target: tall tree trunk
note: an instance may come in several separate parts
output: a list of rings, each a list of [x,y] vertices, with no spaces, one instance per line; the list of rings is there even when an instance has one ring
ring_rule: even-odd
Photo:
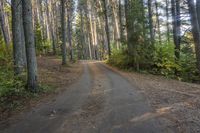
[[[67,18],[68,32],[67,31],[68,35],[68,39],[70,54],[69,52],[70,56],[70,61],[73,61],[73,54],[72,41],[72,36],[71,29],[72,31],[71,22],[71,14],[70,16],[71,12],[71,8],[69,5],[68,9],[69,7],[67,14]]]
[[[195,6],[194,0],[187,0],[189,8],[190,15],[192,26],[192,32],[195,44],[195,48],[197,60],[197,67],[200,73],[200,29],[198,21],[197,14]]]
[[[22,10],[22,4],[21,6],[21,16],[20,20],[21,26],[20,24],[21,28],[21,39],[22,45],[21,43],[22,47],[23,58],[22,56],[23,59],[24,64],[23,62],[24,65],[24,68],[28,67],[27,66],[27,61],[26,52],[25,39],[24,30],[23,23]]]
[[[129,8],[130,8],[129,4],[129,0],[125,0],[125,5],[124,3],[125,11],[126,25],[126,30],[127,34],[126,32],[127,43],[129,54],[132,54],[131,50],[132,52],[132,47],[130,39],[131,37],[131,30],[130,32],[131,28],[131,24],[129,20],[130,19],[129,16]]]
[[[200,29],[200,0],[196,0],[196,5],[197,15],[199,27]]]
[[[117,8],[117,3],[113,0],[111,0],[112,9],[114,22],[115,32],[117,33],[113,34],[117,37],[115,37],[116,39],[117,48],[119,51],[120,47],[120,41],[119,43],[120,39],[120,33],[119,29],[120,31],[119,26],[119,21],[118,23],[119,19],[118,21],[118,16],[116,8]]]
[[[150,37],[151,41],[151,45],[154,45],[155,38],[154,35],[153,20],[152,6],[152,0],[148,0],[148,11],[149,23]]]
[[[141,0],[140,5],[141,3],[141,11],[142,9],[141,13],[142,11],[142,16],[141,16],[143,20],[142,23],[143,35],[145,45],[147,41],[146,38],[147,38],[146,34],[147,36],[146,31],[146,26],[145,17],[145,13],[144,0]]]
[[[10,38],[9,34],[8,23],[6,23],[6,18],[4,10],[4,5],[3,1],[0,1],[0,22],[3,35],[6,46],[7,46],[7,48],[10,43]]]
[[[177,28],[176,26],[177,36],[176,34],[177,38],[177,43],[175,47],[175,55],[178,61],[180,57],[180,50],[181,36],[181,23],[180,8],[180,2],[179,1],[181,0],[176,0],[176,18]]]
[[[108,48],[108,55],[110,58],[111,55],[111,51],[110,40],[110,36],[109,32],[110,34],[109,30],[108,21],[107,9],[107,5],[106,0],[103,0],[104,11],[105,21],[105,29],[107,38]]]
[[[155,2],[156,11],[156,15],[157,27],[159,40],[159,44],[161,45],[162,43],[161,39],[161,35],[160,22],[159,12],[157,11],[159,11],[158,8],[158,4],[157,0]]]
[[[173,23],[172,21],[173,29],[173,35],[175,47],[175,59],[176,63],[177,63],[180,57],[180,50],[181,34],[181,29],[180,25],[181,27],[180,12],[180,5],[179,0],[171,0],[172,9],[172,13]]]
[[[123,18],[122,13],[122,9],[121,0],[119,0],[119,23],[120,29],[119,27],[120,31],[120,41],[123,42],[124,40],[124,35],[123,30],[124,32],[123,27],[123,21],[122,16]]]
[[[35,49],[35,44],[34,35],[32,19],[32,4],[30,0],[22,0],[23,18],[23,22],[25,38],[26,49],[27,61],[27,66],[28,76],[27,85],[30,90],[31,88],[31,91],[36,91],[38,86],[37,79],[38,81],[37,70],[37,65]]]
[[[12,27],[13,43],[13,48],[14,64],[14,69],[15,75],[21,75],[25,66],[24,59],[25,54],[25,50],[23,49],[26,47],[22,45],[25,45],[23,41],[24,41],[22,36],[24,36],[24,34],[22,32],[22,11],[21,4],[20,0],[12,0]]]
[[[67,59],[66,44],[66,22],[65,24],[66,20],[65,13],[66,15],[65,10],[65,0],[61,0],[61,23],[62,37],[62,50],[61,48],[62,54],[62,64],[65,65],[67,64]]]
[[[85,59],[85,55],[83,51],[85,50],[85,40],[84,31],[84,27],[83,14],[83,10],[81,6],[80,9],[81,7],[80,12],[80,16],[81,22],[80,26],[81,30],[81,36],[80,34],[81,38],[80,36],[81,41],[82,51],[82,53],[79,49],[79,59],[83,58],[84,59]]]
[[[170,33],[169,20],[169,0],[167,0],[165,1],[166,5],[166,14],[167,22],[166,20],[167,33],[167,41],[169,45],[170,41]]]
[[[50,7],[51,9],[51,3],[52,5],[51,0],[48,1],[46,0],[46,5],[47,5],[46,9],[47,7],[46,12],[47,16],[47,20],[49,27],[50,34],[51,38],[52,49],[54,56],[56,53],[55,38],[54,34],[53,25],[53,21],[52,23],[53,19],[52,16],[49,11]]]

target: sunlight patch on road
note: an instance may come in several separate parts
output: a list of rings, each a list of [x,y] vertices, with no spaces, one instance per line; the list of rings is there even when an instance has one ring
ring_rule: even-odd
[[[152,113],[148,112],[138,117],[136,117],[130,120],[130,122],[140,122],[155,118],[170,112],[170,111],[172,107],[166,107],[159,109],[154,113]]]
[[[176,103],[170,106],[165,107],[157,109],[155,112],[148,112],[140,116],[135,117],[130,120],[130,122],[135,123],[142,122],[158,117],[163,116],[163,115],[178,111],[179,110],[181,110],[183,108],[190,107],[190,103],[188,102],[179,102],[181,103]]]

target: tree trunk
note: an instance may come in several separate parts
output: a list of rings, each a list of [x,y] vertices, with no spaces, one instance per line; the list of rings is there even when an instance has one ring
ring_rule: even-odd
[[[23,59],[24,64],[24,68],[28,67],[27,66],[27,61],[26,52],[25,39],[24,30],[23,23],[22,10],[22,4],[21,6],[21,16],[20,20],[21,26],[20,24],[21,28],[21,39],[22,45],[21,43],[22,47]]]
[[[161,39],[161,35],[160,22],[159,14],[158,9],[158,4],[157,0],[155,2],[156,12],[156,16],[157,26],[158,32],[159,42],[160,46],[162,43]]]
[[[109,30],[108,21],[107,11],[107,7],[106,0],[103,0],[104,11],[105,21],[105,29],[107,38],[108,48],[108,55],[110,58],[111,55],[111,51],[110,40],[110,36],[109,32],[110,34]]]
[[[6,46],[7,46],[7,48],[10,43],[9,30],[7,26],[6,21],[4,9],[4,5],[3,1],[0,1],[0,22],[3,35]]]
[[[117,5],[116,6],[117,3],[113,0],[111,0],[112,9],[114,22],[115,32],[117,32],[113,35],[117,36],[114,38],[116,38],[115,42],[116,41],[118,51],[120,48],[120,44],[119,39],[120,41],[120,36],[119,25],[118,18],[117,9],[116,11]]]
[[[62,37],[62,49],[61,47],[62,55],[62,64],[65,65],[67,64],[67,60],[66,45],[66,25],[65,21],[66,23],[65,13],[66,15],[65,10],[65,0],[61,0],[61,23]]]
[[[194,2],[194,0],[187,0],[189,8],[190,15],[192,27],[192,32],[195,44],[195,48],[197,60],[197,67],[200,72],[200,29],[198,21],[197,14]]]
[[[22,45],[25,45],[23,41],[24,41],[22,36],[24,36],[24,34],[22,32],[22,10],[20,2],[20,0],[12,0],[12,27],[13,43],[13,48],[14,64],[14,69],[15,75],[21,75],[25,66],[25,60],[24,62],[25,56],[25,50],[23,49],[26,47]]]
[[[73,54],[72,41],[72,36],[71,29],[72,31],[71,22],[71,16],[70,18],[71,10],[70,12],[71,8],[70,10],[71,7],[67,7],[69,8],[67,14],[67,20],[68,30],[67,34],[68,32],[68,39],[70,54],[69,52],[70,56],[70,61],[73,61]]]
[[[200,29],[200,0],[196,0],[196,4],[197,16],[199,27]]]
[[[37,65],[35,49],[35,44],[34,35],[32,19],[32,4],[30,0],[22,0],[23,18],[23,23],[25,39],[26,48],[27,62],[27,68],[28,74],[27,87],[32,91],[36,91],[38,86],[37,79],[38,81],[37,70]]]
[[[119,19],[120,33],[120,41],[123,42],[124,42],[124,31],[123,33],[124,29],[123,31],[123,25],[122,12],[121,0],[119,0]]]
[[[125,5],[124,3],[125,11],[126,25],[126,31],[127,35],[126,33],[127,42],[128,50],[129,54],[132,54],[132,47],[130,39],[131,37],[131,24],[129,20],[130,19],[129,16],[129,8],[130,8],[129,4],[129,0],[125,0]]]
[[[178,0],[171,0],[172,9],[172,13],[173,23],[172,21],[173,29],[173,35],[175,47],[175,59],[176,63],[177,63],[180,57],[180,50],[181,34],[181,29],[180,25],[181,27],[180,12],[180,4]]]
[[[154,35],[153,20],[152,6],[152,0],[148,0],[148,11],[149,23],[150,37],[151,41],[151,45],[154,45],[155,38]]]
[[[54,56],[56,53],[55,38],[54,34],[53,25],[53,21],[52,23],[53,19],[52,16],[49,11],[49,9],[51,5],[51,1],[46,1],[47,8],[46,13],[47,11],[46,15],[47,13],[47,21],[49,25],[49,29],[51,38],[52,49]]]
[[[167,30],[167,41],[169,45],[170,42],[170,33],[169,20],[169,0],[166,0],[166,16],[167,20],[166,24]]]

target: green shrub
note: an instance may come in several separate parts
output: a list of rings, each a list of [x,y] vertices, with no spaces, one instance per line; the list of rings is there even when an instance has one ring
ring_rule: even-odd
[[[113,50],[112,53],[111,57],[109,58],[108,63],[114,66],[124,69],[131,69],[131,68],[133,65],[133,60],[128,54],[126,50]]]
[[[196,61],[194,49],[194,46],[189,44],[185,44],[181,45],[180,58],[177,63],[176,61],[175,63],[174,48],[174,44],[172,43],[166,44],[155,44],[153,49],[148,48],[143,45],[138,45],[136,48],[137,57],[130,56],[128,53],[128,50],[124,49],[125,50],[118,50],[114,49],[110,58],[108,61],[108,63],[119,68],[129,70],[137,70],[135,64],[135,59],[136,57],[137,61],[139,67],[139,71],[153,73],[151,74],[161,75],[172,78],[175,78],[182,81],[195,82],[199,82],[199,74],[196,65]],[[174,72],[176,71],[177,73]]]
[[[174,75],[174,71],[176,70],[180,70],[180,65],[175,63],[174,50],[174,45],[172,44],[165,44],[161,45],[157,44],[155,46],[155,51],[153,60],[154,64],[153,68],[151,72],[154,74],[159,74],[169,77],[173,77]]]

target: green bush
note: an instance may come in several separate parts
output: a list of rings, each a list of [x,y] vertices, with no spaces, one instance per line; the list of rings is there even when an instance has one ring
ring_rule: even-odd
[[[165,44],[161,45],[157,44],[155,46],[154,58],[153,59],[154,64],[153,68],[151,72],[154,74],[159,74],[169,77],[174,76],[174,71],[176,70],[180,70],[180,68],[179,64],[176,64],[175,62],[174,49],[174,45],[172,44]]]
[[[182,81],[195,82],[199,82],[199,74],[196,65],[196,61],[194,49],[194,46],[189,44],[185,44],[181,45],[180,58],[177,63],[176,61],[175,63],[174,48],[174,44],[173,43],[165,44],[155,44],[154,48],[153,50],[147,47],[141,46],[143,45],[138,45],[137,50],[137,62],[139,67],[139,71],[153,73],[151,74],[161,75],[172,78],[175,78]],[[129,70],[138,70],[134,64],[135,64],[135,57],[129,55],[126,49],[122,50],[118,50],[114,49],[110,58],[108,61],[108,63],[119,68]],[[176,71],[177,73],[174,72]]]
[[[131,69],[131,68],[133,65],[133,59],[129,56],[127,51],[125,50],[113,50],[112,53],[111,57],[109,58],[108,63],[114,66],[124,69]]]

